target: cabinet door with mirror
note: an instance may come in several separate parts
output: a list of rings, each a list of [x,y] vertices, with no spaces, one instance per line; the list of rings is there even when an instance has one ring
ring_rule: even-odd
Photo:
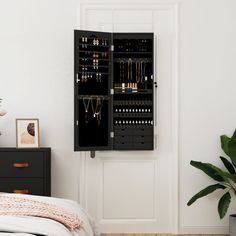
[[[110,136],[111,128],[111,119],[110,115],[111,111],[111,103],[110,88],[112,87],[111,70],[111,49],[110,51],[111,43],[111,34],[107,33],[86,31],[77,31],[76,29],[74,36],[75,46],[74,63],[75,85],[75,96],[74,101],[75,109],[75,141],[74,145],[76,150],[111,150],[111,140]]]

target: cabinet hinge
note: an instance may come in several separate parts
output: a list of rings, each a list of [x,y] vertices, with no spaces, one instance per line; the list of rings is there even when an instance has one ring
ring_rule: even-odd
[[[77,72],[76,74],[76,83],[77,83],[81,80],[77,77],[79,77]]]
[[[114,89],[110,89],[110,94],[113,95],[114,93]]]
[[[111,49],[109,50],[114,51],[114,45],[111,45]]]
[[[114,131],[110,132],[110,138],[114,138],[114,132],[112,132]]]
[[[156,88],[158,87],[156,80],[154,80],[154,76],[152,75],[151,74],[151,78],[154,82],[155,89]]]
[[[79,125],[79,121],[77,119],[76,121],[76,125],[78,126]]]

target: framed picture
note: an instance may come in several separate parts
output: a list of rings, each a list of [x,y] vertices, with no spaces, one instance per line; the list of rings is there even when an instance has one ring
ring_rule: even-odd
[[[19,148],[38,148],[40,147],[39,140],[39,120],[37,119],[29,119],[17,118],[16,121],[16,147]]]

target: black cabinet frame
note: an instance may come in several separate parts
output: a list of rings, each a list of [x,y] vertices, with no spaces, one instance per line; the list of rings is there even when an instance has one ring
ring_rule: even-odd
[[[87,31],[75,30],[74,33],[74,151],[81,151],[112,150],[153,150],[153,117],[154,113],[153,98],[153,73],[154,69],[153,56],[153,33],[108,33],[92,31]]]

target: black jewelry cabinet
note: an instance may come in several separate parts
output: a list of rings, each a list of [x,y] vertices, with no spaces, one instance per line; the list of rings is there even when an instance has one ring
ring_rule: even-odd
[[[74,151],[81,151],[110,150],[153,150],[153,83],[153,33],[108,33],[76,30],[74,32]]]

